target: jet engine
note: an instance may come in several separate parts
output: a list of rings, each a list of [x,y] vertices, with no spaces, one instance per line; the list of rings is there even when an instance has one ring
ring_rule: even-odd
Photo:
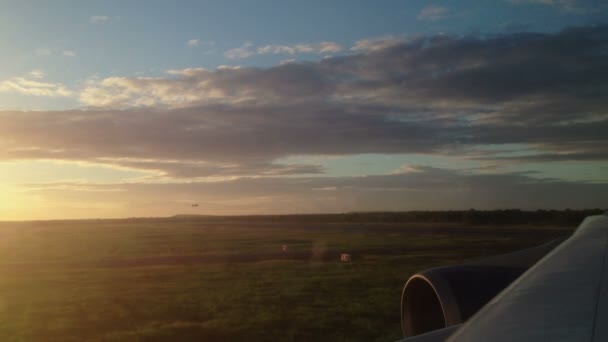
[[[401,319],[402,329],[405,337],[413,336],[463,323],[522,274],[564,240],[559,239],[536,247],[466,263],[461,265],[434,268],[420,272],[410,277],[403,289],[401,301]]]

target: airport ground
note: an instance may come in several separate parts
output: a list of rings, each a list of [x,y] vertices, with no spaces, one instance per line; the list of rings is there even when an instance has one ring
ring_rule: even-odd
[[[182,217],[152,219],[16,222],[0,222],[0,335],[4,341],[385,341],[401,338],[399,305],[402,286],[412,273],[432,266],[455,264],[468,260],[536,245],[570,233],[575,226],[569,222],[489,224],[458,219],[450,222],[431,222],[427,217],[419,220],[391,215],[362,215],[350,217],[335,215],[264,217]],[[341,262],[339,256],[344,253],[351,254],[351,262]]]

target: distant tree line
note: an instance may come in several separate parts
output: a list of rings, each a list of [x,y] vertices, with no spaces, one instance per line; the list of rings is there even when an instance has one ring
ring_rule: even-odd
[[[421,211],[389,212],[356,212],[337,214],[310,214],[276,215],[228,216],[204,216],[182,215],[175,216],[174,219],[196,219],[214,221],[230,221],[269,222],[312,223],[317,222],[332,223],[397,223],[401,222],[436,223],[458,223],[472,225],[542,225],[565,226],[577,226],[587,216],[604,214],[606,210],[597,208],[593,209],[573,210],[569,209],[561,210],[544,210],[528,211],[517,209],[491,210],[475,210]]]

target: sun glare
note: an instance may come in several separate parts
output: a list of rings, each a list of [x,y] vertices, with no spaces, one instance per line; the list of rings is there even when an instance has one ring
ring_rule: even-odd
[[[17,220],[21,219],[19,216],[18,212],[22,211],[23,205],[22,200],[23,202],[22,196],[17,193],[14,188],[9,187],[5,186],[0,186],[0,220]]]

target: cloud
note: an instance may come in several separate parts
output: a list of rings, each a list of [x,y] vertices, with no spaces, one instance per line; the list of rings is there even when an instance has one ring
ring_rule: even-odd
[[[224,54],[225,57],[230,59],[234,59],[241,58],[239,59],[247,58],[256,54],[256,53],[253,49],[252,51],[253,44],[250,42],[245,42],[241,47],[228,50]]]
[[[417,17],[418,20],[429,21],[436,21],[441,20],[447,17],[449,13],[449,11],[446,7],[434,5],[428,5],[422,9],[419,13]]]
[[[295,101],[302,101],[314,97],[324,95],[325,87],[331,85],[323,79],[323,75],[312,65],[291,63],[268,69],[249,68],[221,67],[214,71],[202,69],[169,70],[169,74],[179,76],[172,79],[138,77],[140,78],[113,77],[91,82],[82,92],[80,98],[83,103],[90,106],[103,107],[118,107],[131,106],[138,107],[153,106],[186,107],[196,105],[226,103],[236,104],[254,100],[259,103],[284,100],[288,97]]]
[[[74,51],[70,50],[65,50],[62,52],[63,56],[70,57],[75,57],[76,55],[76,53]]]
[[[25,76],[19,77],[13,77],[4,81],[0,82],[0,92],[9,92],[18,93],[26,95],[49,97],[69,97],[73,95],[73,92],[59,83],[52,83],[40,81],[45,76],[44,72],[37,70],[33,70]]]
[[[104,15],[94,15],[89,18],[90,23],[95,24],[97,24],[107,22],[111,20],[112,19],[108,16]]]
[[[28,73],[28,76],[35,79],[39,79],[44,78],[46,74],[42,71],[40,70],[33,70]]]
[[[255,55],[276,54],[282,54],[291,56],[302,53],[315,54],[328,54],[340,52],[344,50],[342,46],[334,42],[325,42],[310,44],[282,45],[267,45],[254,48],[252,43],[245,43],[242,47],[226,51],[225,57],[232,59],[240,58],[241,59],[250,57]]]
[[[187,41],[186,44],[189,47],[196,47],[200,46],[201,43],[199,39],[191,39]]]
[[[189,77],[191,77],[206,73],[208,70],[204,68],[187,68],[185,69],[172,69],[167,71],[168,74],[173,75],[179,75]]]
[[[268,46],[258,47],[256,51],[258,55],[259,54],[287,54],[292,55],[296,54],[297,51],[295,47],[283,45],[266,45]]]
[[[552,155],[571,160],[608,160],[608,111],[608,83],[607,26],[568,28],[555,34],[521,33],[507,34],[484,39],[441,35],[417,37],[375,48],[360,49],[366,53],[329,58],[316,62],[293,62],[268,68],[224,67],[213,70],[198,68],[171,70],[163,78],[112,77],[90,81],[79,94],[80,101],[88,107],[77,110],[44,112],[0,112],[0,159],[45,159],[92,162],[151,171],[163,177],[184,179],[228,175],[236,177],[318,173],[324,171],[317,165],[284,165],[277,161],[285,157],[308,155],[405,154],[463,155],[470,159],[483,158],[508,161],[508,155],[481,153],[480,146],[521,144],[540,156]],[[49,87],[11,80],[22,88],[49,92]],[[25,77],[21,78],[31,82],[41,82]]]
[[[280,61],[281,66],[282,65],[285,64],[292,63],[296,62],[296,59],[294,58],[288,58],[290,59],[285,59]]]
[[[422,172],[422,169],[419,167],[414,166],[410,165],[403,165],[391,173],[392,174],[404,174],[416,172]]]
[[[351,49],[352,51],[361,52],[371,52],[385,49],[394,46],[402,44],[405,42],[405,39],[397,37],[390,36],[386,37],[379,38],[373,39],[365,39],[356,41],[354,45]]]
[[[309,53],[322,54],[335,53],[339,52],[343,50],[342,46],[336,43],[332,42],[323,42],[316,44],[298,44],[293,47],[296,53]]]
[[[332,42],[323,42],[317,45],[313,45],[313,47],[316,47],[318,52],[316,53],[335,53],[339,52],[343,50],[343,47],[336,43]]]
[[[319,165],[296,164],[281,164],[253,161],[246,161],[239,163],[218,163],[193,160],[165,160],[143,159],[122,158],[116,159],[108,158],[96,159],[96,163],[150,172],[154,172],[161,177],[168,178],[194,178],[215,177],[219,176],[223,177],[248,176],[278,176],[312,174],[319,174],[323,172]]]

